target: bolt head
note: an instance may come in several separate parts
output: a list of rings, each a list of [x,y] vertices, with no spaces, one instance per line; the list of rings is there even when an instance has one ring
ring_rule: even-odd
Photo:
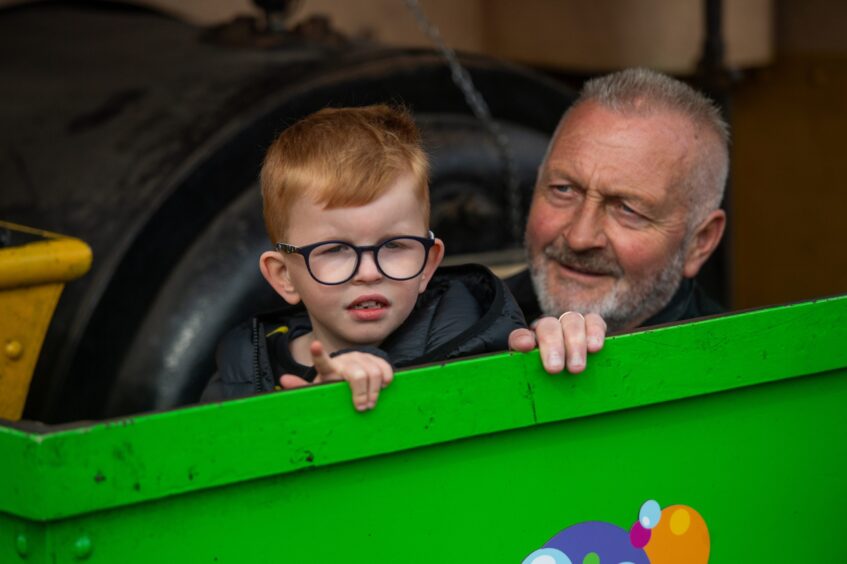
[[[7,357],[13,360],[20,358],[23,352],[23,346],[21,342],[13,339],[7,342],[4,348],[4,351]]]
[[[25,533],[19,532],[16,538],[16,548],[17,552],[21,558],[26,558],[29,553],[29,548],[28,539]]]
[[[93,550],[93,545],[90,536],[84,535],[79,537],[74,544],[73,550],[75,557],[79,560],[87,559],[91,554]]]

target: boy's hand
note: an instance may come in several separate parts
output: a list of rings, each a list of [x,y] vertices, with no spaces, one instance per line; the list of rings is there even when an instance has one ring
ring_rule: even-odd
[[[588,353],[598,352],[603,347],[606,331],[606,323],[598,314],[590,313],[584,316],[576,312],[567,312],[557,319],[553,317],[541,317],[531,329],[516,329],[509,335],[509,349],[526,353],[535,348],[537,342],[544,368],[549,374],[559,373],[566,367],[569,372],[575,374],[581,372],[585,369]]]
[[[375,355],[362,352],[348,352],[332,358],[326,353],[319,341],[313,341],[310,346],[310,351],[317,374],[312,384],[344,380],[349,383],[355,408],[360,411],[375,408],[380,390],[392,382],[394,376],[392,367],[387,361]],[[291,374],[287,374],[280,377],[280,385],[285,389],[301,387],[311,384],[302,378]]]

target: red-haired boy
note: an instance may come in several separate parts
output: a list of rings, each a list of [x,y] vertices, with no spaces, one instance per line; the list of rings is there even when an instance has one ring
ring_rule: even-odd
[[[485,266],[469,265],[437,269],[444,255],[444,245],[429,229],[428,164],[416,125],[406,110],[381,105],[357,108],[323,109],[286,129],[269,148],[261,173],[265,224],[275,250],[262,253],[259,266],[265,279],[290,306],[237,327],[224,338],[218,352],[218,373],[204,392],[204,401],[244,396],[277,387],[288,388],[334,380],[346,380],[351,388],[355,407],[360,410],[373,409],[381,389],[392,381],[394,368],[450,359],[474,354],[507,350],[510,331],[525,326],[523,316],[505,286]]]

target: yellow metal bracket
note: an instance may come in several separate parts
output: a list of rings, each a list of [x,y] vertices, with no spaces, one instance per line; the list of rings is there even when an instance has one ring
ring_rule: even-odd
[[[65,283],[81,276],[89,270],[92,259],[91,248],[81,240],[6,222],[0,220],[0,231],[11,235],[11,244],[0,247],[0,418],[18,421],[21,417],[35,367],[48,326]]]

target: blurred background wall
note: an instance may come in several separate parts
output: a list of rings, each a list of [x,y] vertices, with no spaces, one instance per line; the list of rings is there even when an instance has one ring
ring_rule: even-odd
[[[842,213],[847,207],[847,44],[847,3],[822,0],[778,0],[774,6],[774,62],[744,74],[733,89],[733,122],[734,128],[733,167],[735,272],[733,278],[736,306],[747,307],[847,292],[847,237],[843,233]]]
[[[700,56],[703,34],[703,13],[700,0],[420,0],[420,5],[452,47],[560,70],[594,71],[636,65],[648,66],[674,73],[692,72]],[[431,43],[420,30],[403,0],[299,0],[289,20],[295,24],[318,14],[327,14],[336,28],[349,36],[374,38],[384,43],[401,46],[430,47]],[[772,54],[772,0],[724,0],[728,63],[733,66],[761,65],[770,61]],[[247,14],[261,13],[250,0],[142,0],[143,4],[155,6],[198,24],[210,24]]]
[[[729,92],[733,133],[731,189],[731,243],[729,257],[731,303],[737,309],[847,292],[847,239],[841,232],[841,215],[847,207],[847,152],[843,138],[847,123],[847,2],[820,0],[724,0],[723,28],[726,45],[726,64],[732,78]],[[629,66],[646,66],[691,79],[702,52],[704,31],[702,2],[698,0],[468,0],[421,0],[421,5],[448,43],[458,49],[493,55],[540,68],[579,87],[580,81],[594,74]],[[347,35],[403,46],[431,46],[402,0],[301,0],[291,16],[291,23],[301,22],[318,14],[327,14],[335,27]],[[145,2],[198,24],[209,25],[241,16],[261,13],[249,0],[149,0]],[[0,0],[0,5],[16,4],[9,0]]]

